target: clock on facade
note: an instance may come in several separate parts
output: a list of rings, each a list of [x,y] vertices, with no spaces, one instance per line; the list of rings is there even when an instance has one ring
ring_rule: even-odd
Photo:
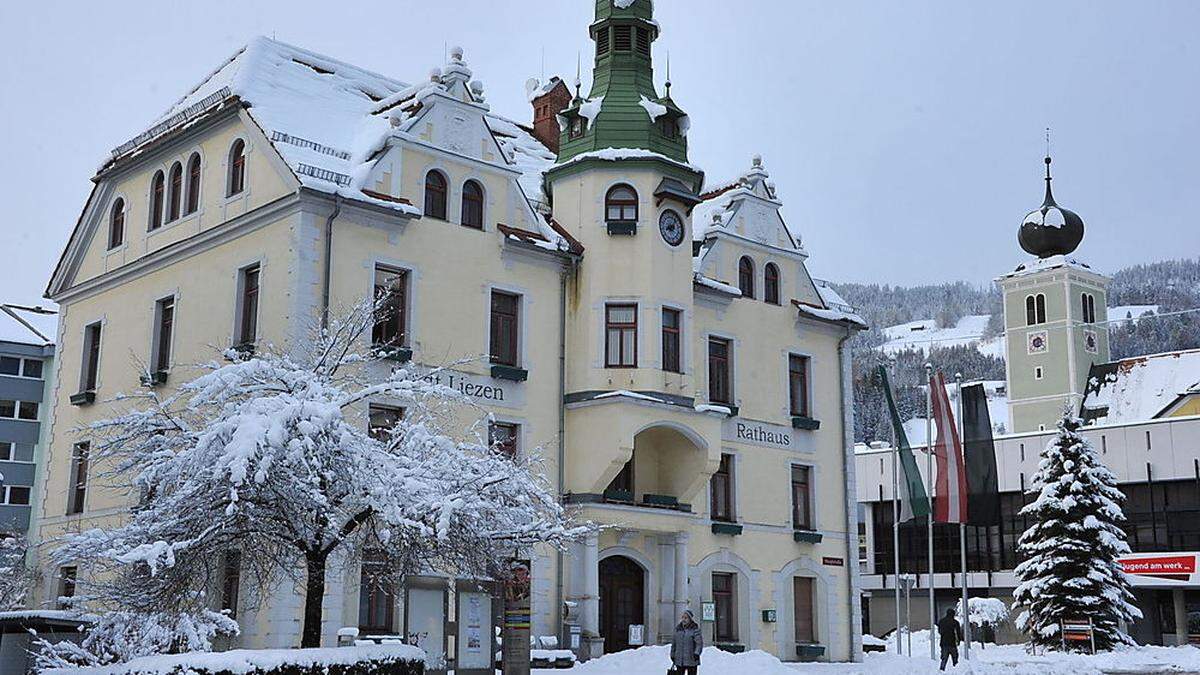
[[[1038,354],[1048,352],[1048,337],[1046,331],[1036,331],[1028,334],[1027,339],[1027,350],[1029,354]]]
[[[684,235],[684,226],[683,221],[679,214],[672,210],[666,210],[661,214],[659,222],[660,233],[665,242],[672,246],[677,246],[683,241]]]
[[[1098,337],[1095,331],[1085,330],[1084,333],[1084,341],[1085,351],[1094,354],[1098,353]]]

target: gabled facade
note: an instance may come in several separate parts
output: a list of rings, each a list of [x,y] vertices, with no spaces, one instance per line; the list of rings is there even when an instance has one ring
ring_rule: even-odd
[[[239,52],[171,108],[154,128],[119,148],[96,177],[93,192],[47,292],[62,305],[59,379],[38,536],[44,540],[119,512],[132,498],[127,490],[94,487],[88,480],[86,439],[69,431],[108,414],[111,396],[142,386],[169,388],[190,375],[189,364],[212,359],[211,347],[294,346],[327,314],[367,298],[381,282],[403,290],[403,320],[394,328],[398,357],[426,367],[488,353],[454,370],[457,385],[491,413],[518,452],[541,450],[548,479],[581,516],[610,527],[566,555],[533,551],[533,632],[568,639],[576,626],[581,659],[643,642],[667,642],[683,607],[704,616],[705,639],[731,648],[767,649],[785,659],[847,660],[858,657],[857,525],[854,498],[847,338],[866,326],[832,290],[808,277],[805,249],[780,216],[781,204],[759,159],[738,181],[706,192],[703,172],[686,161],[686,117],[668,96],[655,95],[649,50],[658,31],[648,0],[600,0],[591,30],[598,49],[591,99],[573,99],[562,81],[530,87],[533,128],[494,114],[459,49],[425,83],[410,85],[262,37]],[[409,634],[460,673],[491,668],[451,637],[448,603],[463,601],[440,577],[416,578],[390,594],[369,593],[354,561],[328,582],[325,641],[346,625],[374,634]],[[292,646],[300,629],[300,603],[286,593],[239,612],[242,646]],[[61,592],[55,581],[87,570],[46,570],[38,598],[49,602]],[[561,115],[559,146],[544,142],[547,117]],[[580,137],[571,136],[571,116],[593,115]],[[220,602],[239,610],[237,594]]]

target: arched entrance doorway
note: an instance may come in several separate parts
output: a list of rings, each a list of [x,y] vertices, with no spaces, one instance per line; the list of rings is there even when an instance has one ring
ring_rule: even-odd
[[[604,641],[604,652],[609,653],[629,649],[629,625],[645,623],[645,582],[643,569],[634,561],[627,557],[618,555],[606,558],[599,563],[599,597],[600,631]]]

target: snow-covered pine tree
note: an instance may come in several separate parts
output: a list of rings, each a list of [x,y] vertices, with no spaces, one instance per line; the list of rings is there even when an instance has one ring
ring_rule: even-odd
[[[1096,650],[1108,650],[1117,645],[1133,644],[1128,635],[1121,631],[1118,622],[1142,617],[1139,609],[1133,605],[1129,584],[1117,557],[1130,552],[1122,529],[1124,496],[1116,486],[1115,476],[1105,467],[1090,442],[1077,431],[1083,422],[1068,413],[1058,424],[1059,434],[1046,445],[1027,494],[1036,498],[1020,512],[1032,521],[1019,540],[1019,551],[1024,559],[1014,570],[1019,583],[1014,593],[1015,604],[1022,608],[1016,623],[1035,646],[1052,650],[1062,650],[1060,619],[1093,619]],[[1067,643],[1068,650],[1088,647]]]
[[[485,438],[488,416],[459,391],[438,381],[446,374],[388,360],[388,352],[368,345],[381,305],[363,304],[287,354],[265,349],[249,357],[230,350],[202,374],[164,395],[155,389],[117,401],[124,411],[80,430],[89,440],[100,480],[109,488],[128,490],[130,507],[123,518],[65,538],[51,558],[89,572],[78,580],[77,598],[87,609],[103,613],[97,637],[81,649],[59,651],[62,661],[95,665],[160,651],[208,649],[213,636],[238,630],[235,622],[213,610],[212,591],[228,554],[238,553],[243,583],[253,596],[296,589],[305,597],[301,647],[320,647],[325,580],[330,566],[354,561],[365,546],[384,558],[394,577],[431,570],[468,578],[498,578],[511,558],[539,544],[558,548],[594,529],[571,521],[539,467],[537,451],[506,457]],[[368,403],[383,399],[406,407],[384,427],[369,424]]]

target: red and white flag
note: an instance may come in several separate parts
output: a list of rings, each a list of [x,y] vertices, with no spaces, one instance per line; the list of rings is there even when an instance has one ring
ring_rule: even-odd
[[[936,441],[932,444],[936,459],[937,469],[934,514],[934,521],[945,523],[967,523],[968,490],[962,445],[959,432],[950,403],[943,374],[939,372],[930,379],[933,418],[936,428]]]

